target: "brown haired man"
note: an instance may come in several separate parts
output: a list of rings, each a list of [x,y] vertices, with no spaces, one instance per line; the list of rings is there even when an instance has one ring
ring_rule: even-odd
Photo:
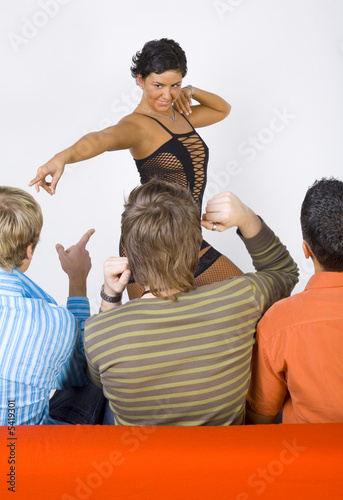
[[[273,302],[289,295],[297,281],[297,267],[284,246],[260,218],[230,192],[215,195],[208,203],[201,223],[198,209],[189,192],[179,186],[156,180],[152,180],[136,189],[130,194],[122,216],[122,235],[126,258],[111,258],[105,261],[101,313],[90,318],[86,323],[85,346],[90,378],[105,391],[116,423],[127,425],[216,425],[243,424],[245,414],[245,400],[250,378],[250,362],[257,321]],[[252,257],[257,272],[196,288],[194,284],[194,277],[201,241],[201,225],[208,229],[222,231],[237,225],[238,233]],[[121,295],[133,271],[136,280],[145,290],[142,297],[121,305]]]

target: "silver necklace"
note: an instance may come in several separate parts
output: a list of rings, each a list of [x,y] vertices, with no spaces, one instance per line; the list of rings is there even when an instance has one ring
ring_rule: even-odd
[[[170,117],[170,116],[163,115],[156,112],[154,112],[144,107],[140,104],[137,105],[147,112],[155,115],[158,116],[169,119],[172,121],[175,121],[177,117],[176,113],[174,108],[172,108],[174,116]]]

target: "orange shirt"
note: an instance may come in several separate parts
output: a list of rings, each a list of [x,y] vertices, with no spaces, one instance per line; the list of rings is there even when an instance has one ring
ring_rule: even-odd
[[[343,422],[343,272],[320,272],[312,276],[303,292],[282,300],[273,305],[258,324],[256,343],[254,347],[251,382],[247,398],[247,406],[254,412],[266,416],[277,415],[284,403],[283,423],[310,423]]]

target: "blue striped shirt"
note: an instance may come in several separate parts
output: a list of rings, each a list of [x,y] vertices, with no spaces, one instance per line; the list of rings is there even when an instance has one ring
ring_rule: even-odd
[[[12,273],[7,273],[0,268],[0,425],[8,425],[8,415],[13,413],[7,409],[15,404],[15,425],[44,424],[56,423],[49,417],[49,394],[52,389],[63,389],[73,386],[82,386],[88,383],[85,373],[85,360],[82,342],[82,333],[85,321],[90,314],[89,303],[86,297],[77,296],[68,298],[67,307],[58,306],[52,297],[45,292],[20,271],[14,269]]]

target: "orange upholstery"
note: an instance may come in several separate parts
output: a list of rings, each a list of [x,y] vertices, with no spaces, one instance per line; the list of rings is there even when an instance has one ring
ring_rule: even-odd
[[[57,426],[24,426],[15,428],[14,436],[10,436],[7,427],[0,427],[0,498],[14,498],[18,500],[73,500],[77,499],[104,500],[252,500],[343,499],[343,424],[280,425],[228,427],[155,427]],[[10,478],[14,484],[15,496],[8,488]],[[7,463],[15,459],[15,465]]]

